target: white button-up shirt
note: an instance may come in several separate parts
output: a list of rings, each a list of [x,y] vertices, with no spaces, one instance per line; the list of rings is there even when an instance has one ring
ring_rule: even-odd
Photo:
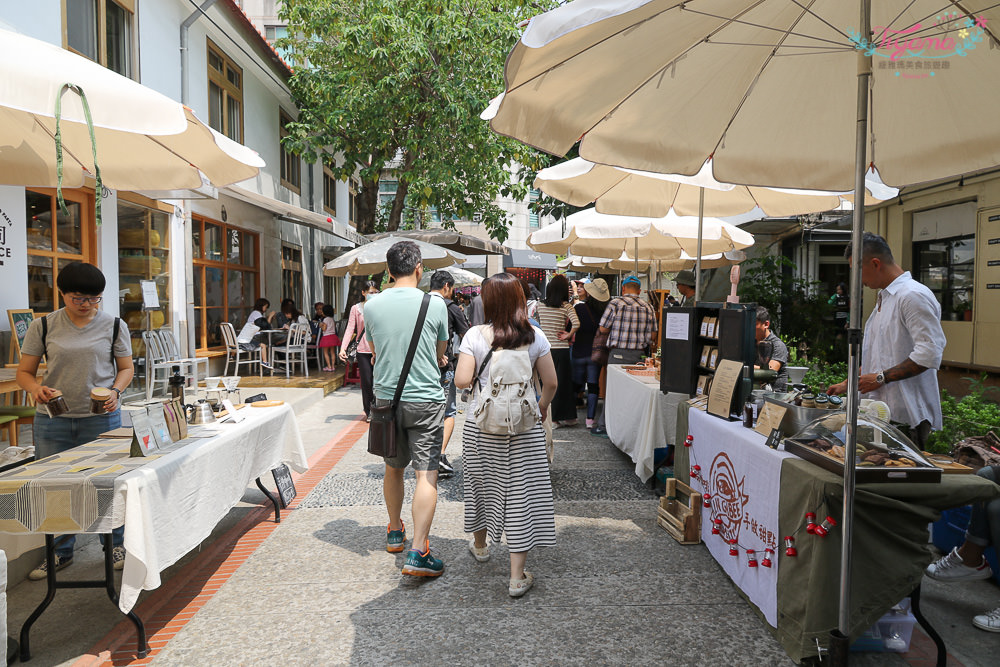
[[[879,293],[879,304],[867,320],[864,333],[861,369],[861,374],[874,373],[890,369],[908,359],[928,369],[914,377],[892,382],[868,393],[866,397],[883,401],[890,407],[891,420],[915,426],[926,419],[934,429],[942,428],[942,415],[936,369],[940,367],[946,340],[941,324],[941,309],[931,289],[913,279],[910,272],[904,272]]]

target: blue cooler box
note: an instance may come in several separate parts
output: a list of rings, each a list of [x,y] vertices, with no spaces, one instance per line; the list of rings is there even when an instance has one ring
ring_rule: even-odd
[[[945,554],[963,543],[971,512],[971,505],[943,511],[941,519],[933,524],[932,533],[932,540],[935,546]],[[1000,584],[1000,568],[995,547],[990,547],[985,552],[985,556],[993,571],[995,580]]]

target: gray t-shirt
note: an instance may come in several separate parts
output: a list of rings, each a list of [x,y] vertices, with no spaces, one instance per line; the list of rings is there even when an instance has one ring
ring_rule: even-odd
[[[787,391],[788,374],[787,367],[789,355],[786,345],[771,331],[768,336],[758,343],[758,365],[762,368],[766,369],[770,360],[781,362],[781,367],[777,372],[777,376],[772,386],[777,393]]]
[[[74,325],[64,310],[60,309],[48,315],[48,329],[44,349],[42,343],[42,325],[40,317],[31,323],[22,346],[22,354],[34,356],[47,355],[46,369],[42,382],[46,386],[62,391],[69,410],[65,417],[90,417],[89,394],[93,387],[110,388],[118,371],[111,358],[114,316],[100,310],[83,329]],[[129,329],[122,320],[114,351],[114,357],[132,357]],[[39,405],[38,413],[47,414],[43,406]]]

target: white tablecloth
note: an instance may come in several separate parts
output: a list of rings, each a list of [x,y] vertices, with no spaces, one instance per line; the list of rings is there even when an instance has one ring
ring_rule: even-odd
[[[646,481],[654,474],[654,450],[674,443],[677,404],[688,397],[683,394],[672,393],[664,395],[660,390],[659,382],[656,378],[630,375],[621,366],[609,365],[607,374],[605,420],[606,427],[610,440],[636,464],[635,471],[641,480]]]
[[[126,557],[121,586],[119,607],[124,612],[131,610],[141,590],[156,589],[160,584],[160,572],[174,563],[209,536],[216,525],[242,497],[254,479],[285,463],[298,472],[307,470],[307,460],[292,407],[287,405],[271,408],[245,408],[239,412],[247,416],[243,422],[209,425],[219,430],[219,434],[209,439],[197,440],[120,478],[116,484],[112,511],[115,525],[125,524],[124,542]]]
[[[690,455],[690,466],[699,465],[702,483],[695,479],[684,480],[696,491],[711,494],[711,509],[702,512],[702,538],[712,554],[730,577],[759,609],[774,628],[777,623],[777,590],[779,555],[784,549],[783,536],[779,534],[779,508],[778,497],[782,460],[793,455],[766,447],[766,437],[742,426],[742,422],[730,422],[693,408],[689,413],[689,431],[694,440]],[[775,550],[771,568],[748,566],[747,549],[754,549],[759,564],[767,547]],[[711,533],[713,520],[718,517],[723,520],[720,536]],[[735,538],[738,542],[738,556],[730,556],[728,540]]]

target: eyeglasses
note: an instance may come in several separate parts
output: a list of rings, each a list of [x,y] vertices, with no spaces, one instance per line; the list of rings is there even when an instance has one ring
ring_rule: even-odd
[[[91,297],[69,296],[73,304],[79,306],[87,303],[96,305],[102,302],[103,296],[97,296]]]

